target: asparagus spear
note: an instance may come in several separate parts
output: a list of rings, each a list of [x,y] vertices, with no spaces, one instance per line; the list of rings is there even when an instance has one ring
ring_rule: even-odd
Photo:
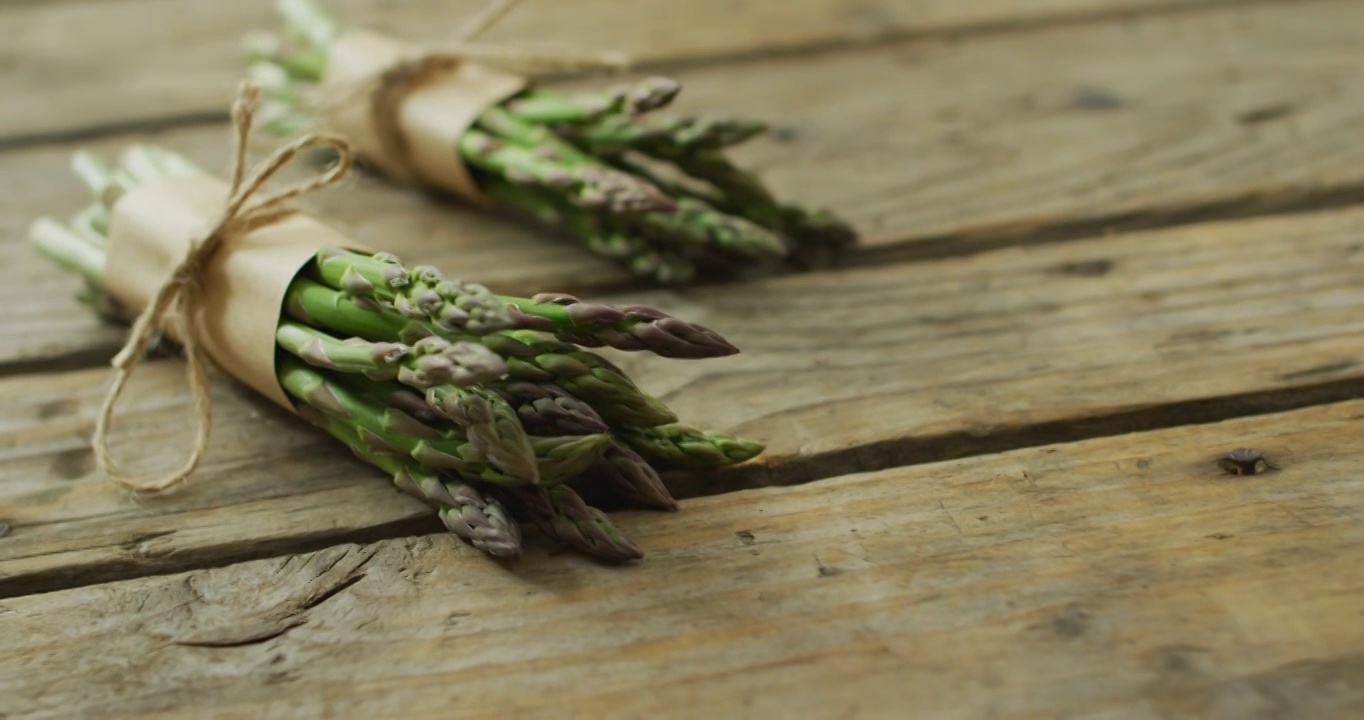
[[[592,408],[557,387],[536,385],[532,383],[508,383],[499,391],[518,407],[523,425],[533,432],[556,432],[568,435],[589,435],[608,431],[608,427]],[[677,504],[659,474],[637,453],[617,440],[611,440],[611,444],[584,476],[584,480],[599,485],[611,495],[657,510],[677,510]]]
[[[643,457],[627,446],[614,440],[600,458],[587,473],[588,479],[607,487],[613,494],[643,507],[676,512],[678,505],[657,472]]]
[[[314,328],[296,322],[282,321],[276,331],[276,340],[279,345],[314,366],[345,372],[358,372],[370,375],[396,375],[403,359],[410,356],[411,347],[397,343],[374,343],[354,338],[349,341],[342,341]]]
[[[438,385],[428,389],[426,397],[429,406],[464,430],[473,447],[488,459],[490,463],[506,472],[524,477],[536,474],[536,455],[530,439],[519,420],[516,412],[503,398],[484,388],[463,388],[453,385]]]
[[[276,334],[278,345],[314,366],[341,372],[361,373],[374,380],[396,380],[405,385],[422,390],[444,385],[467,386],[495,381],[505,376],[507,369],[504,361],[485,346],[471,342],[452,342],[437,336],[425,337],[410,346],[398,343],[368,341],[353,337],[343,340],[334,337],[322,330],[288,319],[281,321]]]
[[[559,388],[528,383],[509,383],[499,391],[517,406],[523,424],[532,431],[568,434],[590,434],[608,431],[608,427],[592,409]],[[610,494],[643,507],[675,512],[677,505],[659,475],[644,458],[619,441],[613,440],[598,460],[584,476],[585,481],[603,488]]]
[[[704,327],[675,318],[651,307],[639,306],[616,307],[608,305],[584,302],[570,295],[559,293],[542,293],[529,298],[501,297],[509,309],[516,327],[554,333],[559,340],[585,346],[607,346],[626,351],[648,350],[660,356],[679,358],[700,358],[737,354],[738,349],[716,333]]]
[[[307,410],[300,415],[347,445],[357,457],[391,474],[396,488],[426,502],[436,509],[444,525],[455,535],[464,539],[476,548],[496,557],[513,558],[521,555],[521,537],[519,528],[496,500],[485,496],[468,483],[442,476],[407,457],[391,452],[386,446],[369,443],[354,427],[336,418]]]
[[[369,258],[344,250],[326,247],[317,254],[314,266],[318,278],[325,284],[372,305],[397,311],[403,317],[426,320],[441,331],[480,334],[511,326],[513,322],[504,304],[483,286],[445,278],[439,270],[429,266],[418,266],[410,270],[404,267],[391,256],[382,254]]]
[[[733,437],[723,433],[702,431],[679,423],[652,427],[616,427],[614,432],[621,440],[644,456],[682,468],[695,469],[711,469],[740,463],[752,458],[762,452],[764,446],[755,442]]]
[[[652,185],[581,153],[568,144],[552,145],[553,138],[543,127],[529,128],[509,115],[492,109],[485,113],[480,129],[470,129],[460,138],[458,149],[470,164],[488,173],[500,176],[517,185],[530,185],[553,191],[577,207],[620,214],[630,214],[673,208],[673,202]],[[500,135],[489,134],[494,126],[502,131]]]
[[[633,117],[668,106],[681,90],[681,84],[668,78],[653,77],[636,84],[619,85],[597,95],[575,98],[533,88],[510,100],[505,105],[506,110],[524,122],[538,124],[581,124],[590,127],[597,121],[616,116]]]
[[[642,391],[618,368],[605,359],[535,331],[513,330],[500,332],[484,337],[485,344],[507,359],[510,378],[557,384],[591,405],[607,421],[645,426],[660,425],[676,421],[676,416],[662,402]]]
[[[514,493],[531,519],[542,532],[551,537],[596,557],[615,562],[623,562],[643,558],[643,551],[616,527],[604,513],[587,505],[577,493],[564,484],[555,487],[519,489]]]
[[[500,177],[487,176],[482,184],[485,194],[518,208],[546,224],[559,226],[594,252],[625,265],[632,273],[665,284],[678,284],[692,279],[696,272],[696,263],[679,250],[657,245],[642,236],[629,231],[616,218],[599,216],[572,205],[560,198],[532,187],[515,185]]]
[[[619,116],[577,126],[568,125],[559,128],[569,140],[597,155],[610,156],[634,150],[650,155],[681,154],[704,150],[713,151],[736,146],[769,130],[764,123],[733,118],[713,116],[691,118],[639,119]]]
[[[523,426],[535,432],[560,435],[580,435],[608,433],[611,429],[592,407],[562,388],[551,383],[511,382],[498,386],[496,391],[514,407]]]
[[[441,331],[481,334],[508,327],[558,332],[561,340],[587,346],[609,346],[624,350],[648,350],[665,357],[688,358],[714,357],[736,353],[737,349],[713,331],[643,306],[616,307],[583,302],[567,294],[545,293],[530,299],[493,295],[483,286],[446,279],[435,269],[422,265],[410,271],[386,257],[369,258],[340,249],[325,249],[317,254],[316,268],[321,282],[354,298],[370,300],[384,308],[393,308],[405,317],[427,320]]]

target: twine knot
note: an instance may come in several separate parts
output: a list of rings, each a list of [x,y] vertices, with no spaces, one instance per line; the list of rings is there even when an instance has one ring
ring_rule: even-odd
[[[202,302],[201,277],[217,253],[229,251],[232,240],[261,227],[279,221],[296,212],[288,203],[299,197],[337,183],[350,171],[353,159],[349,145],[340,137],[325,133],[312,133],[282,146],[248,172],[247,155],[254,117],[260,100],[260,89],[252,83],[242,83],[232,106],[231,118],[234,130],[234,158],[230,190],[223,212],[203,237],[190,244],[189,250],[167,277],[134,323],[126,344],[111,362],[117,373],[100,410],[93,438],[95,458],[108,477],[136,493],[155,493],[165,491],[184,481],[197,467],[207,447],[211,425],[211,406],[204,355],[195,318]],[[127,383],[163,326],[172,323],[186,355],[187,377],[193,397],[197,420],[196,437],[189,456],[181,467],[161,477],[146,481],[124,473],[112,459],[108,439],[116,404]],[[340,158],[333,167],[310,179],[271,193],[262,193],[263,186],[304,151],[320,147],[332,147]]]

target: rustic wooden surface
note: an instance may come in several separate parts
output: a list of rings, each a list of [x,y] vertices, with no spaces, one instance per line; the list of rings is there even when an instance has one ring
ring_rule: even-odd
[[[853,262],[912,259],[969,252],[1005,243],[1037,243],[1100,233],[1110,227],[1171,224],[1182,220],[1338,204],[1364,196],[1364,150],[1352,137],[1363,121],[1364,93],[1349,79],[1364,60],[1364,4],[1356,2],[1256,5],[949,40],[910,40],[819,55],[817,61],[798,55],[681,69],[677,74],[687,83],[681,106],[698,112],[731,111],[769,119],[784,132],[745,149],[741,156],[787,195],[839,208],[865,233],[865,245]],[[524,225],[477,214],[361,177],[310,201],[327,219],[359,238],[408,257],[456,268],[499,289],[588,291],[619,286],[626,278],[612,267]],[[101,327],[51,284],[74,286],[60,271],[27,251],[0,257],[0,270],[13,280],[0,288],[0,303],[26,302],[33,308],[19,332],[0,337],[0,365],[32,363],[56,356],[84,362],[110,356],[119,336]],[[7,152],[0,174],[0,235],[17,240],[35,213],[63,214],[84,201],[83,188],[61,170],[71,151],[81,146],[111,155],[130,140],[124,133],[101,140],[47,144]],[[215,124],[150,135],[211,168],[223,167],[226,127]],[[52,182],[26,182],[43,174]]]
[[[1358,396],[1364,385],[1364,249],[1360,245],[1364,211],[1346,211],[1201,225],[1072,243],[1000,250],[971,257],[820,275],[799,275],[757,283],[679,293],[640,293],[618,299],[647,301],[722,330],[745,351],[731,359],[685,362],[618,354],[612,357],[689,421],[757,438],[769,445],[764,462],[716,476],[678,478],[686,494],[711,494],[749,485],[789,484],[848,473],[1066,439]],[[0,459],[16,476],[0,488],[12,522],[31,529],[8,540],[9,557],[0,556],[0,595],[258,556],[283,544],[405,530],[423,512],[347,456],[331,453],[331,443],[243,390],[219,385],[215,446],[195,487],[169,498],[135,503],[103,479],[87,446],[108,373],[95,369],[64,374],[41,386],[22,376],[0,381],[0,401],[11,408],[0,425]],[[147,368],[136,383],[122,440],[140,445],[138,461],[149,470],[174,464],[189,436],[182,365],[169,359]]]
[[[526,561],[500,568],[443,535],[425,510],[317,435],[226,381],[216,382],[214,447],[191,487],[168,498],[131,500],[101,478],[85,445],[121,331],[99,325],[69,298],[76,284],[20,245],[34,215],[72,213],[85,199],[64,165],[77,146],[112,153],[132,140],[162,142],[216,168],[227,150],[223,100],[238,75],[239,34],[274,22],[266,0],[0,0],[0,91],[0,303],[7,309],[0,334],[0,717],[147,716],[528,716],[1271,718],[1364,717],[1364,536],[1360,458],[1364,379],[1364,162],[1357,69],[1364,60],[1364,5],[1352,0],[877,0],[529,2],[491,37],[630,50],[648,67],[685,81],[680,109],[768,118],[778,132],[740,153],[784,194],[840,209],[866,236],[846,268],[675,292],[641,290],[619,272],[537,229],[361,178],[311,201],[319,214],[358,238],[514,292],[565,289],[657,304],[725,332],[744,354],[703,364],[623,357],[629,371],[692,421],[756,437],[771,447],[762,460],[729,473],[669,478],[687,499],[680,515],[621,514],[650,556],[635,568],[608,570],[535,542]],[[170,464],[187,439],[180,364],[158,359],[140,374],[121,434],[145,467]],[[427,38],[469,10],[429,1],[331,0],[342,16]],[[1233,479],[1213,464],[1222,452],[1260,445],[1280,469]]]
[[[1364,704],[1364,566],[1358,554],[1364,536],[1364,402],[1348,402],[1278,415],[1024,449],[1001,454],[687,501],[679,515],[624,514],[624,529],[649,538],[654,557],[637,568],[611,571],[539,548],[508,571],[483,562],[445,535],[408,538],[0,602],[0,697],[18,697],[13,712],[87,716],[109,707],[148,716],[213,717],[315,716],[412,717],[1084,717],[1351,718]],[[1219,453],[1241,445],[1259,446],[1281,469],[1256,476],[1226,476],[1212,463]]]
[[[30,142],[102,128],[227,116],[222,101],[239,79],[242,34],[278,26],[272,1],[224,2],[217,0],[66,0],[42,3],[0,1],[0,20],[10,41],[4,51],[10,70],[0,77],[0,90],[6,97],[42,95],[43,101],[10,105],[0,120],[0,137]],[[1130,15],[1135,13],[1240,4],[1248,0],[1007,0],[786,0],[779,2],[734,2],[730,0],[630,0],[537,0],[515,12],[484,36],[487,41],[621,49],[641,64],[676,63],[862,43],[930,32],[965,32]],[[332,0],[326,6],[354,23],[407,37],[432,40],[452,31],[478,4],[420,0]],[[677,32],[677,28],[705,28],[697,32]]]

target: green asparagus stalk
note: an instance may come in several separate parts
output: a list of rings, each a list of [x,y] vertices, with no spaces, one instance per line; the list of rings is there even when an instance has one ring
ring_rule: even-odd
[[[496,391],[514,407],[523,426],[534,432],[559,435],[587,435],[611,432],[609,426],[592,407],[562,388],[551,383],[509,382],[496,386]]]
[[[318,253],[316,264],[320,281],[356,300],[369,300],[383,308],[394,309],[404,317],[428,321],[441,332],[465,332],[480,334],[508,327],[556,332],[562,341],[593,347],[608,346],[627,351],[651,351],[663,357],[702,358],[735,354],[737,349],[712,330],[674,318],[653,308],[638,306],[622,308],[584,302],[566,294],[543,293],[530,299],[493,295],[482,286],[444,278],[437,269],[422,265],[410,271],[388,257],[371,258],[331,247]]]
[[[427,404],[464,431],[471,444],[496,467],[509,473],[524,476],[535,476],[537,459],[529,437],[523,427],[515,410],[501,397],[486,388],[463,388],[452,385],[439,385],[427,389]]]
[[[478,335],[513,325],[505,305],[483,286],[445,278],[439,270],[429,266],[418,266],[410,270],[402,266],[393,256],[384,254],[368,257],[335,248],[325,248],[316,255],[315,266],[317,275],[323,283],[380,308],[394,310],[403,317],[424,320],[442,332],[465,332]]]
[[[609,432],[609,427],[591,408],[560,388],[530,383],[508,383],[499,388],[499,392],[516,406],[524,426],[533,431],[570,435]],[[619,441],[613,440],[601,457],[584,476],[585,481],[606,489],[609,494],[642,507],[671,511],[678,509],[676,503],[660,477],[644,458]]]
[[[356,338],[348,340],[339,340],[318,329],[296,322],[282,321],[276,331],[276,342],[283,348],[314,366],[345,372],[363,373],[370,377],[396,375],[404,359],[410,357],[411,347],[397,343],[373,343]]]
[[[711,469],[740,463],[759,455],[764,448],[760,443],[733,437],[719,432],[706,432],[680,423],[650,427],[617,427],[613,429],[614,434],[633,449],[646,457],[678,467],[690,469]]]
[[[565,484],[553,487],[518,489],[515,495],[533,522],[546,535],[601,559],[617,562],[624,562],[644,557],[642,550],[613,524],[604,513],[587,505],[578,494]]]
[[[357,457],[391,474],[396,487],[434,507],[444,525],[454,534],[494,557],[517,558],[522,552],[520,530],[497,500],[485,496],[470,484],[441,475],[409,458],[393,452],[381,444],[371,444],[351,425],[337,418],[314,412],[304,412],[300,415],[348,446]]]
[[[398,343],[372,342],[353,337],[342,340],[314,327],[286,319],[282,320],[277,330],[276,339],[280,346],[313,366],[348,373],[360,373],[373,380],[396,380],[404,385],[422,390],[448,385],[466,386],[494,382],[507,374],[506,362],[485,346],[471,342],[451,342],[439,336],[427,336],[410,346]]]
[[[556,384],[592,406],[607,421],[644,426],[661,425],[676,421],[676,415],[660,401],[641,390],[616,366],[599,356],[579,350],[548,335],[534,331],[515,330],[496,333],[485,337],[484,343],[508,360],[509,377],[514,379]]]
[[[607,346],[624,351],[648,350],[660,356],[678,358],[700,358],[724,356],[737,353],[738,349],[716,333],[706,328],[671,316],[651,307],[641,306],[618,307],[584,302],[570,295],[559,293],[541,293],[529,299],[509,297],[501,298],[509,309],[516,327],[553,333],[560,341],[595,347]]]
[[[656,157],[662,155],[680,155],[700,151],[716,151],[741,144],[769,130],[764,123],[724,117],[673,118],[652,120],[615,116],[596,122],[561,128],[567,138],[598,156],[612,156],[630,151],[637,151]]]
[[[501,177],[514,184],[536,187],[553,192],[573,205],[588,210],[600,210],[618,214],[628,214],[670,209],[673,205],[669,199],[651,185],[600,162],[537,149],[535,137],[529,135],[518,138],[499,137],[472,128],[460,138],[458,149],[469,163],[487,173]],[[516,126],[512,123],[503,123],[502,127],[508,130]]]
[[[658,245],[626,228],[617,218],[598,216],[574,206],[551,194],[523,185],[515,185],[500,177],[487,176],[482,184],[483,191],[491,197],[518,208],[548,225],[557,226],[584,244],[592,251],[624,265],[633,274],[651,279],[662,284],[680,284],[690,280],[696,275],[696,263],[680,250]]]
[[[681,90],[681,84],[668,78],[655,77],[636,84],[619,85],[597,95],[579,98],[565,96],[535,88],[530,89],[506,103],[507,109],[515,116],[526,122],[545,125],[560,124],[582,125],[592,127],[598,121],[619,116],[633,117],[668,106]]]
[[[643,457],[629,447],[617,441],[613,441],[600,458],[587,473],[588,480],[606,487],[612,494],[643,507],[667,511],[677,511],[678,505],[657,472]]]
[[[808,265],[856,243],[855,231],[827,211],[779,202],[756,175],[734,165],[722,153],[767,131],[764,123],[721,116],[667,118],[650,115],[670,105],[682,87],[669,78],[652,77],[578,98],[533,86],[485,110],[451,148],[474,172],[483,190],[496,201],[562,228],[592,251],[623,265],[633,273],[660,283],[687,282],[700,270],[724,271],[793,259]],[[272,100],[270,130],[284,135],[318,123],[308,90],[320,82],[341,26],[313,0],[277,0],[284,27],[281,36],[251,36],[245,50],[252,77],[269,86]],[[657,172],[641,172],[643,157],[688,180],[680,184],[662,179]]]

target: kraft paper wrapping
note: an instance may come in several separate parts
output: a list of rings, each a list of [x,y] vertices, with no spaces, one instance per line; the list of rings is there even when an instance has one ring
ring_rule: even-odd
[[[372,252],[315,220],[295,212],[281,220],[227,239],[214,255],[200,277],[202,303],[195,317],[186,319],[197,327],[205,353],[225,372],[293,413],[295,406],[277,382],[275,368],[275,335],[288,287],[305,264],[325,245],[367,253]],[[177,178],[153,181],[126,194],[114,205],[109,233],[105,273],[108,292],[131,311],[140,313],[177,263],[184,258],[192,242],[200,240],[221,215],[230,190],[227,184],[209,177]],[[163,331],[178,341],[173,319],[168,317]]]
[[[331,128],[345,136],[359,156],[397,179],[412,179],[480,203],[488,202],[460,157],[457,145],[460,138],[486,108],[502,101],[526,87],[525,78],[462,61],[410,78],[384,74],[413,59],[413,46],[368,31],[349,31],[334,42],[320,89],[322,97],[348,98],[328,113]],[[381,87],[374,93],[354,94],[353,88],[377,77],[398,86]],[[384,113],[393,113],[391,127],[379,117]],[[383,132],[397,133],[400,137],[384,139]]]

